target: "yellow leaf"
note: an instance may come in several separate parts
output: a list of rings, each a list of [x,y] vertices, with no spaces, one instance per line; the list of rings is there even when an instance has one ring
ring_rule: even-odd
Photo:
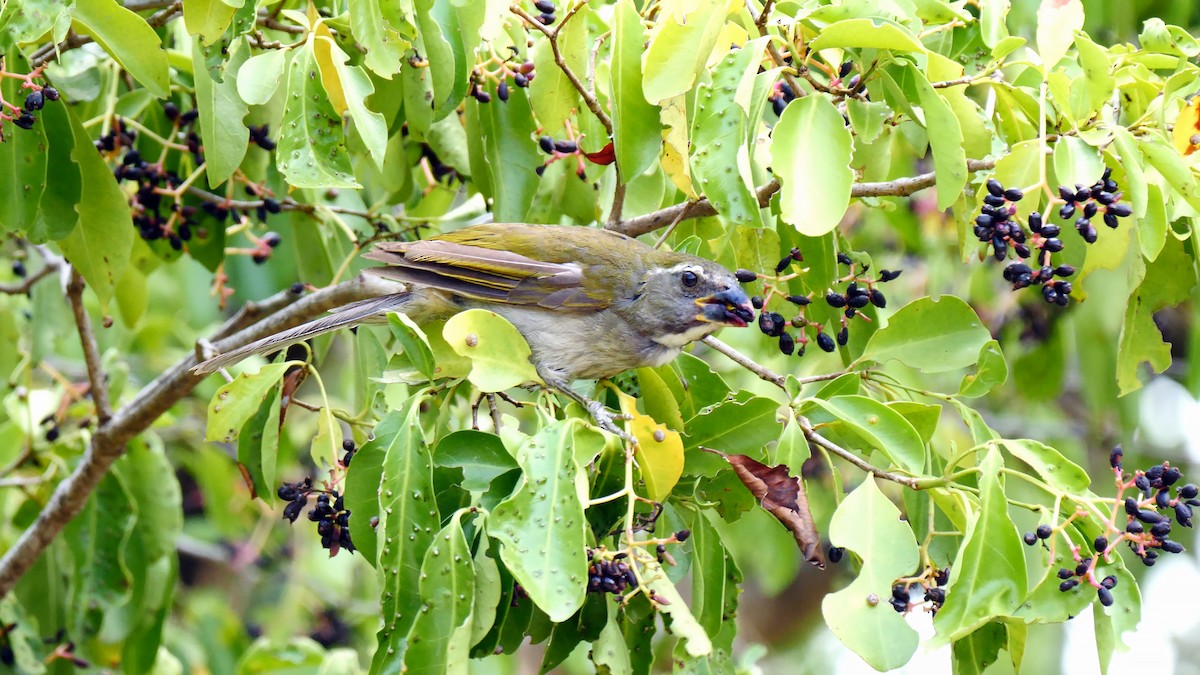
[[[1083,28],[1084,10],[1081,0],[1042,0],[1037,15],[1036,43],[1046,71],[1052,68],[1060,61],[1074,41],[1074,32]]]
[[[1194,96],[1179,113],[1174,126],[1172,135],[1175,148],[1184,156],[1188,156],[1200,149],[1200,96]]]
[[[317,23],[314,29],[313,50],[314,56],[322,81],[330,102],[338,114],[343,116],[348,106],[345,95],[344,87],[339,74],[335,60],[335,52],[341,52],[334,42],[327,26],[322,21]]]
[[[622,412],[632,417],[627,423],[627,430],[637,441],[635,457],[646,485],[647,495],[651,500],[662,501],[670,494],[682,474],[684,462],[684,448],[681,435],[637,410],[637,398],[618,392]]]

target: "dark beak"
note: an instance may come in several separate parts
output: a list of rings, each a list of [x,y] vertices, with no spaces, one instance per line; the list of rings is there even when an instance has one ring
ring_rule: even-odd
[[[701,307],[701,311],[696,318],[705,322],[721,324],[738,327],[746,327],[754,318],[755,314],[749,299],[740,288],[732,288],[703,298],[697,299],[696,304]]]

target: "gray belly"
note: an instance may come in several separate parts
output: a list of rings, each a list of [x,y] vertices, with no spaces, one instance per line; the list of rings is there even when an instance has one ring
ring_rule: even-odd
[[[588,314],[582,314],[514,306],[491,305],[486,308],[501,314],[517,328],[527,340],[533,353],[533,360],[540,370],[549,371],[565,380],[608,378],[632,368],[663,365],[677,356],[681,348],[664,346],[643,335],[612,311]]]

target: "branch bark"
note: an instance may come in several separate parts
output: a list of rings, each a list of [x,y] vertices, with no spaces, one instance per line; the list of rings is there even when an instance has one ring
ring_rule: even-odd
[[[107,374],[103,371],[99,352],[93,329],[82,300],[82,294],[84,287],[84,280],[77,270],[72,267],[70,280],[66,288],[66,296],[71,307],[82,346],[90,386],[89,391],[95,407],[98,423],[102,426],[108,423],[112,416],[107,383]]]
[[[89,497],[112,465],[123,454],[127,442],[147,428],[181,398],[189,394],[204,377],[192,374],[189,370],[199,362],[196,353],[190,353],[165,372],[142,388],[129,402],[114,413],[107,423],[98,426],[80,462],[66,479],[59,484],[35,521],[0,559],[0,598],[5,597],[67,524],[81,511]],[[274,333],[300,324],[338,306],[372,297],[395,287],[384,288],[379,280],[361,275],[355,279],[316,292],[303,298],[289,290],[258,303],[251,303],[215,334],[217,350],[228,351]],[[265,319],[254,321],[265,313]]]
[[[635,237],[666,226],[673,222],[686,207],[687,211],[682,220],[716,215],[717,211],[708,199],[703,198],[694,202],[685,202],[624,221],[618,225],[608,228]],[[890,181],[858,183],[852,186],[851,194],[852,198],[893,196],[908,196],[936,184],[936,173],[930,172],[915,176],[896,179]],[[756,189],[756,195],[760,207],[767,207],[772,196],[781,188],[777,178]],[[989,170],[995,167],[995,160],[972,160],[967,160],[967,169],[972,172]]]

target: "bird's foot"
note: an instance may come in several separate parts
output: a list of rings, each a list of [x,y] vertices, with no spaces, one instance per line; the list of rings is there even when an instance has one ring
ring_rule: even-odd
[[[616,421],[626,421],[632,419],[628,414],[610,412],[603,404],[598,401],[587,399],[585,404],[588,411],[600,428],[621,438],[627,443],[636,444],[636,440],[624,430],[617,426]]]

